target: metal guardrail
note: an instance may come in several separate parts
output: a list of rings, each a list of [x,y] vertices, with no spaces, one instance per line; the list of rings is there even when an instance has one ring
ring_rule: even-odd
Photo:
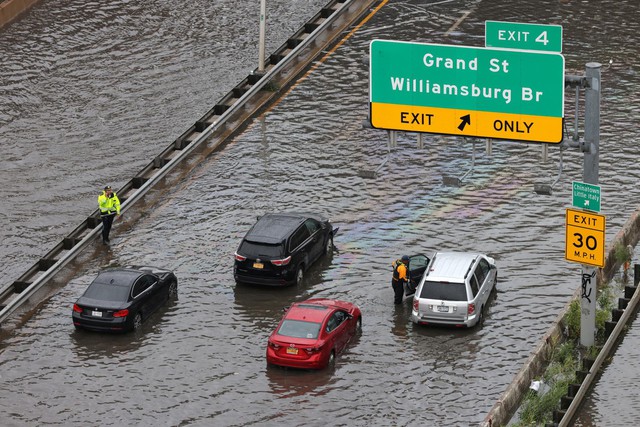
[[[557,423],[558,427],[566,427],[572,425],[578,409],[583,402],[593,382],[599,373],[601,367],[605,360],[611,357],[612,352],[619,341],[620,336],[634,315],[640,299],[640,293],[637,289],[638,285],[636,281],[634,291],[625,308],[619,320],[617,320],[603,347],[599,352],[593,364],[588,370],[584,378],[580,384],[576,394],[571,398],[571,402],[567,408],[565,413],[561,415],[561,421]]]
[[[273,54],[266,61],[264,73],[253,72],[234,88],[216,105],[177,139],[117,192],[121,200],[121,213],[125,212],[194,151],[217,132],[221,132],[220,139],[209,148],[215,150],[249,118],[260,108],[276,96],[277,92],[267,86],[275,82],[286,86],[319,55],[325,47],[334,43],[337,35],[367,11],[370,6],[380,0],[332,0],[306,23]],[[87,219],[59,243],[16,281],[0,289],[0,324],[6,320],[12,313],[58,273],[97,237],[102,228],[98,208]],[[323,34],[332,34],[327,40],[317,42]],[[234,118],[241,118],[235,125],[227,126]],[[258,102],[251,107],[249,101],[259,98]],[[310,54],[304,57],[305,50],[309,50]]]

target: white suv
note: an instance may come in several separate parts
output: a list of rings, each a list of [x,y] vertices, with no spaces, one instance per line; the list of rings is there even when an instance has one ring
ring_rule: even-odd
[[[492,291],[497,283],[497,269],[494,259],[483,254],[477,253],[443,252],[436,252],[430,262],[415,292],[411,320],[418,324],[437,324],[461,327],[471,327],[482,323],[484,310]]]

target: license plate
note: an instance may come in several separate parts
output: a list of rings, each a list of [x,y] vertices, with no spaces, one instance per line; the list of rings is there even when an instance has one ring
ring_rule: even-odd
[[[288,354],[297,355],[298,353],[298,348],[293,348],[289,347],[286,349],[286,353]]]
[[[93,317],[102,317],[102,312],[100,311],[92,311],[92,313],[91,313]]]
[[[442,306],[437,306],[437,311],[440,312],[449,312],[449,307],[444,305],[440,305]]]
[[[257,262],[253,264],[253,268],[258,269],[262,269],[264,268],[264,264],[262,263],[257,263]]]

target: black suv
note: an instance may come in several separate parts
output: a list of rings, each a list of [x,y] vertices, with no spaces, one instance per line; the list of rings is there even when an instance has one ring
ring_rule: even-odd
[[[261,216],[243,239],[235,254],[234,277],[236,282],[262,285],[283,286],[301,283],[306,270],[320,257],[331,252],[333,247],[333,237],[337,232],[328,220],[316,214],[304,213],[272,213]]]

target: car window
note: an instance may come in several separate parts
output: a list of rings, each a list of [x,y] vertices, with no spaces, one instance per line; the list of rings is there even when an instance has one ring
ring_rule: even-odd
[[[472,292],[474,298],[478,293],[479,291],[478,281],[476,278],[475,274],[471,276],[470,285]]]
[[[481,266],[477,265],[473,274],[477,279],[477,280],[480,285],[481,286],[486,276],[485,272],[479,267]]]
[[[309,231],[306,226],[303,225],[296,230],[292,236],[290,243],[290,251],[292,251],[301,245],[310,235]]]
[[[334,330],[347,318],[347,314],[346,313],[341,311],[337,311],[332,315],[327,323],[326,330],[326,332],[330,332]]]
[[[259,243],[245,240],[241,244],[240,248],[238,249],[238,253],[251,258],[279,258],[283,256],[284,252],[284,248],[282,244],[271,244]]]
[[[113,301],[124,302],[128,301],[130,287],[112,284],[106,284],[93,282],[87,289],[84,294],[85,297],[98,300],[107,301]]]
[[[454,301],[467,301],[466,285],[462,283],[442,282],[434,281],[425,281],[421,289],[420,298]]]
[[[138,279],[135,283],[133,287],[132,293],[132,297],[135,298],[151,286],[156,280],[154,276],[144,275]]]
[[[481,287],[490,271],[490,266],[488,262],[484,259],[482,258],[479,263],[477,269],[479,286],[480,285]]]
[[[409,264],[410,270],[420,269],[418,268],[426,267],[429,261],[429,260],[426,256],[422,255],[415,255],[410,257],[410,261]]]
[[[312,235],[321,228],[321,226],[318,221],[317,221],[313,219],[307,219],[304,224],[308,230],[310,235]]]
[[[280,335],[298,338],[306,338],[313,339],[317,338],[320,330],[321,324],[319,323],[294,320],[284,320],[277,332]]]

